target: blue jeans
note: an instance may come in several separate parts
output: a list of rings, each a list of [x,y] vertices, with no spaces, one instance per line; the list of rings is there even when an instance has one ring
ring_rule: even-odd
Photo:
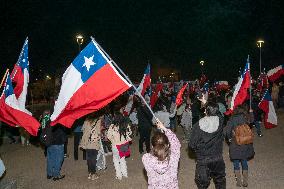
[[[261,133],[261,129],[260,122],[259,121],[255,121],[254,123],[256,130],[257,134],[260,135]]]
[[[50,176],[56,177],[60,176],[60,172],[61,168],[64,158],[64,144],[60,145],[52,145],[48,147],[47,148],[47,175]]]
[[[239,165],[241,162],[242,170],[248,170],[248,164],[247,160],[233,160],[234,170],[240,170],[240,165]]]

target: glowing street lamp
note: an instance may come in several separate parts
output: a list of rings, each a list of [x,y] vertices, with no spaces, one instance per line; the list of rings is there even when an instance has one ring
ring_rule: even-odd
[[[257,45],[260,50],[259,53],[260,51],[260,56],[259,54],[260,58],[259,66],[260,70],[260,75],[261,73],[261,66],[262,62],[261,57],[262,52],[261,49],[264,43],[264,41],[262,40],[258,40],[257,43]]]
[[[205,63],[202,59],[200,62],[201,68],[202,75],[204,71],[203,69],[205,69],[203,67]]]
[[[84,37],[80,34],[79,33],[76,37],[76,41],[78,45],[79,53],[81,50],[81,45],[82,45],[84,41]]]

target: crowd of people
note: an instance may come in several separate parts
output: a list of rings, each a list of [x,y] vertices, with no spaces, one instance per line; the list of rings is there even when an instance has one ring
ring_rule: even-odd
[[[263,136],[261,131],[262,113],[258,106],[263,94],[254,87],[250,106],[249,99],[243,104],[235,108],[231,115],[225,115],[226,110],[231,106],[232,90],[218,90],[212,87],[206,96],[199,83],[195,83],[193,91],[184,92],[182,105],[176,106],[176,93],[166,88],[161,92],[158,100],[153,108],[154,114],[152,114],[147,105],[132,93],[122,95],[133,102],[130,112],[125,112],[126,101],[119,99],[98,111],[78,119],[71,128],[74,136],[74,159],[79,160],[78,153],[79,149],[83,150],[83,158],[86,162],[86,178],[91,180],[100,179],[97,170],[106,169],[105,156],[112,156],[116,174],[115,178],[119,180],[128,177],[127,164],[127,157],[131,156],[130,151],[133,137],[139,137],[139,151],[142,156],[142,161],[148,176],[148,188],[178,188],[178,169],[181,147],[181,142],[188,144],[189,149],[196,154],[195,183],[199,189],[208,188],[212,178],[216,188],[221,189],[226,188],[226,179],[225,164],[223,158],[223,142],[226,141],[229,145],[229,153],[233,164],[237,187],[248,187],[248,161],[254,157],[253,143],[239,145],[235,139],[236,127],[246,124],[255,129],[258,136]],[[70,130],[60,125],[50,127],[50,110],[45,110],[40,118],[41,126],[38,139],[41,143],[44,139],[44,149],[46,157],[47,173],[47,179],[60,180],[66,176],[60,173],[64,158],[68,157],[67,148]],[[271,89],[273,104],[278,108],[284,106],[284,87],[281,82],[279,86],[275,83]],[[22,145],[30,145],[30,137],[24,130],[20,132]],[[180,141],[175,133],[178,128],[182,128],[183,136]],[[13,136],[9,135],[12,144],[16,141]],[[47,137],[42,139],[43,135]]]

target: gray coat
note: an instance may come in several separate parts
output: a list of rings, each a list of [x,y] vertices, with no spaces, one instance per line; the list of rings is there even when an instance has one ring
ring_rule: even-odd
[[[241,145],[237,145],[234,138],[233,137],[233,133],[232,133],[236,126],[244,124],[248,122],[245,115],[243,114],[237,114],[231,116],[227,123],[227,125],[224,129],[224,134],[226,138],[231,139],[231,141],[229,145],[229,151],[230,157],[232,160],[237,159],[241,160],[244,159],[246,160],[253,157],[254,155],[254,151],[253,144]]]

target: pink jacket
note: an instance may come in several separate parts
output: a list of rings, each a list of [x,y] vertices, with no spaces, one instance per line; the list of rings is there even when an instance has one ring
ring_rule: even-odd
[[[167,129],[165,133],[169,140],[170,144],[170,148],[171,152],[170,156],[169,161],[158,161],[158,159],[149,153],[144,154],[142,158],[142,161],[147,172],[148,180],[148,189],[178,189],[178,181],[177,176],[178,168],[178,164],[180,157],[180,149],[181,145],[178,139],[174,133],[169,129]]]

